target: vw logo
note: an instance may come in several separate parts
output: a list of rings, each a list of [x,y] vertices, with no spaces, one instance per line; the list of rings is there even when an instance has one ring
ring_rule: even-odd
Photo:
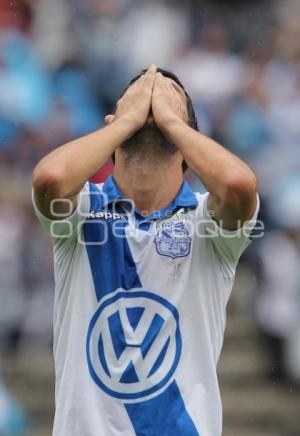
[[[88,331],[86,348],[88,365],[90,374],[96,384],[108,394],[117,398],[131,400],[137,400],[153,394],[161,390],[170,380],[178,364],[181,352],[181,337],[179,327],[179,316],[175,307],[170,302],[155,294],[140,290],[120,291],[102,301],[91,320]]]

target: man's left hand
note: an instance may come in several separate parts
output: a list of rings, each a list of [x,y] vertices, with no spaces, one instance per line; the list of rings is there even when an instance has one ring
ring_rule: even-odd
[[[153,117],[157,126],[162,132],[166,132],[173,123],[178,121],[188,123],[188,118],[187,107],[185,94],[182,88],[175,82],[172,79],[165,77],[160,73],[156,73],[155,81],[152,94],[152,99],[151,104]]]

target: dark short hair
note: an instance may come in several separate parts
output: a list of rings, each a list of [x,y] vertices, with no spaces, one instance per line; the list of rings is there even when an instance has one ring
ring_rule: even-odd
[[[187,92],[186,92],[185,88],[177,76],[173,73],[167,70],[161,68],[157,68],[157,72],[161,73],[163,76],[171,79],[175,82],[181,87],[185,94],[186,98],[188,115],[188,125],[195,130],[199,132],[198,122],[196,116],[194,107],[191,98]],[[143,69],[140,73],[133,78],[128,85],[123,91],[119,98],[123,96],[129,87],[135,82],[144,74],[147,72],[147,69]],[[185,172],[188,167],[187,162],[183,161],[182,167]],[[117,109],[117,104],[112,112],[115,113]],[[115,163],[115,155],[113,153],[112,159]]]

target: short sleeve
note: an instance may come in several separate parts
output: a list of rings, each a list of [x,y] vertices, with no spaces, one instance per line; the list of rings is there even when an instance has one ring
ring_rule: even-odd
[[[80,221],[84,220],[89,212],[90,206],[90,199],[89,194],[88,183],[86,183],[78,195],[78,201],[76,209],[72,213],[71,215],[66,218],[60,219],[59,218],[54,220],[50,219],[44,215],[42,213],[38,208],[35,202],[34,195],[34,188],[32,191],[32,200],[35,213],[43,228],[48,231],[53,239],[67,239],[72,237],[77,231],[78,225]]]
[[[223,229],[214,221],[209,212],[207,205],[209,193],[200,196],[201,200],[199,203],[199,209],[198,219],[203,220],[203,229],[206,237],[213,245],[220,260],[226,265],[235,267],[241,255],[251,242],[251,235],[256,224],[259,210],[259,198],[257,194],[257,202],[256,209],[251,219],[245,223],[241,228],[233,231]]]
[[[55,275],[60,271],[65,271],[71,261],[75,249],[78,245],[77,243],[79,239],[78,237],[82,227],[81,223],[85,221],[90,211],[90,206],[89,183],[86,183],[78,195],[77,207],[69,217],[62,219],[58,219],[52,220],[42,214],[35,203],[34,194],[34,190],[32,190],[32,200],[35,213],[43,228],[50,233],[52,239],[53,245],[54,264],[57,266],[54,269]]]

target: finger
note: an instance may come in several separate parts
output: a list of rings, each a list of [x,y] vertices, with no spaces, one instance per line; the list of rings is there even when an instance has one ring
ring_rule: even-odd
[[[151,65],[147,71],[144,76],[144,80],[146,84],[147,83],[153,85],[154,83],[155,78],[157,70],[157,68],[155,64]]]
[[[156,95],[160,94],[161,92],[161,84],[160,80],[158,76],[158,74],[156,74],[153,87],[153,94]]]
[[[174,95],[177,95],[178,97],[178,94],[173,85],[171,80],[168,78],[164,78],[165,84],[166,84],[166,88]]]
[[[157,76],[157,88],[160,92],[165,94],[166,93],[171,94],[174,96],[178,96],[177,92],[175,91],[167,78],[165,77],[160,73],[158,73]]]
[[[162,73],[158,73],[157,75],[160,83],[162,84],[160,85],[166,88],[166,87],[168,88],[169,81]]]
[[[141,75],[132,85],[130,85],[131,88],[137,85],[143,81],[145,77],[145,74]]]
[[[180,95],[185,97],[185,92],[177,83],[172,80],[171,82],[173,87]]]
[[[155,92],[160,95],[164,94],[169,93],[168,84],[164,77],[161,73],[157,73],[156,75],[155,86]]]
[[[166,89],[167,89],[173,92],[174,90],[174,86],[173,88],[172,81],[173,83],[172,79],[169,78],[164,76],[160,73],[160,76],[159,76]]]
[[[146,77],[152,76],[156,74],[157,72],[157,66],[154,64],[152,64],[148,69],[145,74]]]
[[[161,89],[164,83],[163,80],[163,75],[160,73],[156,73],[155,80],[155,86],[160,89]]]
[[[145,74],[144,74],[141,76],[131,84],[128,87],[124,93],[122,98],[128,93],[130,92],[137,87],[143,82]]]
[[[183,90],[175,81],[170,78],[168,78],[164,77],[164,82],[166,86],[166,88],[176,99],[180,98],[183,102],[186,102],[186,98],[185,94]]]
[[[129,86],[126,92],[130,91],[138,87],[144,86],[145,84],[145,77],[147,73],[147,72],[142,75],[133,83]]]
[[[105,118],[105,123],[107,124],[111,124],[113,121],[115,117],[114,115],[106,115]]]
[[[172,86],[180,95],[185,97],[185,92],[181,86],[172,79],[170,78],[168,78],[169,84],[170,82]]]

